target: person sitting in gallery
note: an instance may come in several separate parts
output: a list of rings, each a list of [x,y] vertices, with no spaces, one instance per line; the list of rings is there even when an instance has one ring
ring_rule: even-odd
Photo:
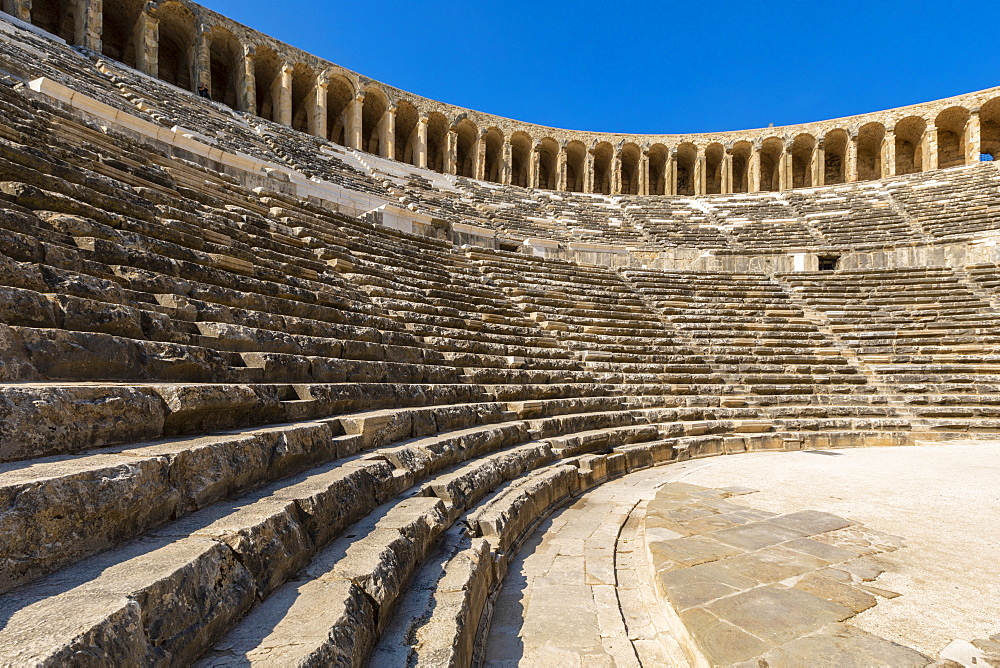
[[[212,99],[210,93],[209,89],[203,82],[199,84],[197,89],[199,95],[203,98],[210,100]]]

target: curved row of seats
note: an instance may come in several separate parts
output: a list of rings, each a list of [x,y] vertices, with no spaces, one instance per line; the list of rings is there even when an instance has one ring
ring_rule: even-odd
[[[627,471],[689,458],[761,449],[887,445],[999,430],[1000,403],[991,368],[995,333],[995,268],[781,275],[608,269],[450,243],[374,225],[289,194],[283,181],[229,170],[172,146],[144,139],[19,87],[0,85],[0,545],[0,663],[186,664],[467,663],[510,558],[535,523],[571,496]],[[22,77],[50,75],[111,106],[161,124],[184,123],[234,150],[287,165],[339,187],[385,194],[404,187],[325,157],[329,146],[257,119],[252,122],[184,95],[165,95],[164,84],[0,23],[0,69]],[[594,231],[604,221],[625,239],[651,238],[610,207],[552,198],[545,207]],[[459,185],[442,196],[427,178],[413,199],[441,211],[475,211]]]

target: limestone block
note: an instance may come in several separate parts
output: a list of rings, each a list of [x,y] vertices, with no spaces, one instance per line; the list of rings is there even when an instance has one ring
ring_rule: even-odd
[[[66,564],[112,546],[172,517],[181,497],[170,483],[167,457],[140,459],[116,455],[97,455],[80,459],[51,460],[28,467],[0,470],[0,505],[6,509],[0,520],[0,538],[5,547],[0,563],[0,586],[5,590],[44,574]]]
[[[154,390],[138,387],[23,387],[11,386],[0,392],[0,461],[5,461],[80,451],[109,445],[158,438],[163,431],[167,409]]]

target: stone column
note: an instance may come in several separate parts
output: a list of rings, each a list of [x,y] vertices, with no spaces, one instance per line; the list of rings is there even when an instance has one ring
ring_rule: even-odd
[[[31,0],[8,0],[4,2],[4,11],[21,20],[26,22],[30,22],[31,14]]]
[[[275,116],[278,123],[291,127],[292,123],[292,75],[293,69],[292,65],[284,64],[280,70],[278,94],[278,110]]]
[[[972,109],[969,119],[966,124],[964,135],[965,139],[965,165],[977,164],[980,160],[981,132],[980,109]]]
[[[733,157],[731,148],[726,148],[724,154],[721,166],[720,183],[720,194],[731,194],[734,192],[733,175]]]
[[[364,139],[362,136],[363,128],[362,120],[363,102],[365,96],[365,92],[358,92],[349,104],[345,114],[345,138],[349,147],[358,150],[365,150]]]
[[[813,172],[812,187],[824,186],[825,182],[825,157],[824,138],[817,139],[813,154],[812,166]]]
[[[103,0],[76,0],[74,4],[74,17],[75,21],[74,32],[74,44],[98,53],[102,51],[103,13]]]
[[[590,194],[594,192],[594,155],[592,149],[588,149],[585,158],[584,182],[583,193]]]
[[[505,140],[502,147],[502,153],[500,169],[500,182],[504,185],[510,185],[512,181],[512,146],[509,141]]]
[[[637,194],[645,196],[649,195],[650,189],[650,163],[648,151],[644,151],[641,155],[638,168],[639,172],[638,177],[639,181]]]
[[[445,173],[453,175],[457,173],[457,160],[458,138],[458,133],[456,128],[452,127],[448,131],[446,135],[446,148]]]
[[[475,150],[476,157],[474,175],[477,180],[487,180],[486,169],[486,150],[487,146],[486,137],[486,131],[484,130],[479,133],[476,143]]]
[[[326,71],[318,76],[313,92],[312,110],[310,121],[309,132],[311,135],[327,139],[328,115],[328,107],[327,105],[329,80]]]
[[[786,143],[780,155],[778,167],[779,171],[779,191],[791,189],[793,184],[793,171],[791,145]]]
[[[153,77],[158,77],[158,68],[159,20],[155,13],[157,5],[148,1],[139,16],[134,27],[133,40],[135,45],[136,67],[141,71]]]
[[[845,152],[845,182],[857,182],[858,178],[858,174],[857,131],[849,132]]]
[[[621,152],[620,150],[613,153],[611,164],[611,181],[610,194],[615,195],[620,195],[622,192],[622,161]]]
[[[556,186],[557,190],[564,191],[568,190],[568,171],[567,167],[568,163],[568,155],[566,146],[565,144],[561,146],[557,156],[557,181]]]
[[[760,145],[755,142],[752,146],[752,150],[749,163],[748,172],[748,192],[761,192]]]
[[[539,188],[540,174],[540,144],[535,144],[532,148],[530,157],[529,170],[529,176],[528,185],[532,188]]]
[[[195,57],[193,61],[192,84],[192,92],[197,91],[198,85],[203,82],[209,90],[214,99],[223,99],[222,91],[215,91],[212,84],[211,73],[211,58],[210,51],[211,41],[209,29],[205,26],[198,26],[195,47]]]
[[[704,196],[707,192],[707,160],[704,147],[698,147],[697,149],[694,172],[694,191],[696,196]]]
[[[881,177],[884,178],[896,175],[896,142],[894,132],[894,127],[888,127],[883,139],[881,159]]]
[[[670,149],[665,165],[665,194],[670,195],[677,195],[678,191],[677,176],[677,153],[676,149]]]
[[[254,59],[255,55],[255,51],[253,47],[248,45],[243,45],[243,68],[238,74],[237,97],[236,104],[239,111],[251,113],[255,114],[257,109],[256,104],[256,89]]]
[[[394,158],[395,154],[395,122],[397,107],[395,104],[390,104],[387,108],[380,120],[377,130],[379,137],[379,156],[386,158]]]
[[[418,118],[416,129],[416,144],[414,148],[415,160],[416,167],[428,168],[427,140],[429,115],[421,113]]]
[[[933,122],[928,122],[924,134],[922,145],[922,171],[934,170],[938,168],[938,147],[937,128]]]

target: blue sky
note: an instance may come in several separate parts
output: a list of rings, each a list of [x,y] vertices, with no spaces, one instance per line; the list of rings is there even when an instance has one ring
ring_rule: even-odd
[[[1000,3],[896,1],[793,2],[789,0],[595,3],[549,2],[504,3],[487,0],[424,2],[417,0],[294,0],[206,0],[202,4],[283,41],[398,88],[445,102],[534,123],[581,130],[641,133],[677,133],[730,130],[813,121],[905,105],[1000,85],[1000,52],[995,39]]]

